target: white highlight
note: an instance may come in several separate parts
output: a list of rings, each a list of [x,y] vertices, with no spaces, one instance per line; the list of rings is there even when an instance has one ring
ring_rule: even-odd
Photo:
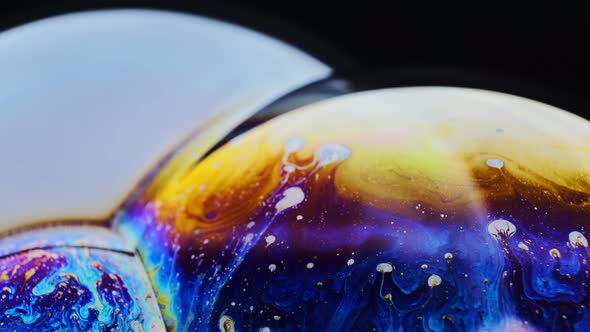
[[[253,240],[254,234],[250,233],[249,233],[244,237],[244,241],[245,243],[249,243]]]
[[[577,248],[575,247],[581,246],[585,248],[589,247],[588,246],[588,241],[583,234],[577,231],[573,231],[569,233],[569,241],[572,247]]]
[[[268,235],[265,239],[267,245],[265,246],[267,247],[274,243],[276,241],[276,237],[273,235]]]
[[[435,274],[432,274],[428,279],[427,284],[428,282],[429,287],[433,288],[440,285],[442,282],[442,281],[441,277]]]
[[[346,147],[342,145],[338,144],[330,143],[332,144],[325,144],[318,147],[315,152],[315,158],[318,162],[318,166],[322,166],[326,165],[342,160],[346,159],[350,154],[350,150]]]
[[[280,212],[288,208],[295,206],[299,204],[304,200],[305,196],[301,188],[297,187],[292,187],[287,189],[283,193],[283,197],[275,206],[277,212]]]
[[[509,221],[502,219],[497,219],[490,223],[487,228],[489,234],[493,236],[498,241],[502,235],[507,238],[511,238],[516,232],[516,226]]]
[[[486,165],[492,168],[494,168],[501,169],[504,165],[503,161],[499,159],[487,159],[486,161]]]
[[[391,264],[387,263],[381,263],[377,265],[376,270],[381,273],[387,273],[392,272],[393,268],[393,267]]]

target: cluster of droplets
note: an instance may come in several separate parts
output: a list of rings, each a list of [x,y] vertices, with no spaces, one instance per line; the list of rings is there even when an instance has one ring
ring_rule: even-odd
[[[517,230],[516,226],[510,221],[503,219],[497,219],[488,224],[487,229],[488,232],[496,241],[507,244],[510,239],[516,234]],[[586,248],[588,247],[588,241],[582,233],[578,231],[571,231],[568,236],[568,241],[565,242],[566,246],[574,249],[579,247]],[[549,251],[549,255],[554,258],[557,259],[561,257],[560,251],[556,248],[551,248]],[[530,248],[525,242],[520,241],[517,245],[519,249],[529,252]]]
[[[428,296],[424,302],[415,306],[411,308],[405,309],[401,309],[396,305],[393,297],[391,293],[383,294],[383,290],[385,282],[385,275],[393,272],[394,268],[391,263],[381,263],[376,266],[376,270],[381,276],[381,281],[379,289],[379,297],[387,302],[395,310],[400,313],[405,313],[420,309],[425,307],[430,301],[432,299],[434,288],[442,284],[442,279],[439,275],[435,274],[431,274],[427,279],[425,285],[431,289]],[[428,267],[425,263],[421,267],[422,270],[426,270]],[[444,258],[448,259],[447,257]]]
[[[246,253],[261,239],[278,215],[286,210],[297,206],[305,201],[305,193],[302,186],[305,180],[317,173],[323,167],[345,160],[350,154],[350,150],[341,144],[325,144],[318,146],[315,150],[313,160],[303,166],[289,161],[289,157],[304,148],[305,143],[303,138],[296,136],[288,139],[283,146],[283,154],[280,167],[282,176],[280,184],[269,196],[268,202],[262,206],[274,205],[274,211],[265,213],[266,218],[261,226],[253,220],[244,225],[247,231],[243,238],[244,245],[241,250],[230,253],[237,257],[233,265],[225,266],[223,275],[229,278],[240,263]],[[219,329],[223,332],[234,331],[234,321],[227,313],[223,313],[219,321]],[[265,248],[271,247],[277,240],[276,235],[266,234],[264,238]],[[304,177],[290,181],[296,171],[304,172]],[[269,263],[268,269],[271,274],[278,269],[275,263]],[[308,270],[312,270],[315,266],[313,262],[307,262],[304,267]],[[260,331],[266,332],[270,331],[270,327],[260,327]],[[280,316],[274,315],[273,320],[280,321]],[[351,259],[347,263],[350,267],[355,261]],[[301,220],[302,216],[298,216],[296,220]],[[221,281],[220,286],[225,282]]]
[[[510,221],[503,219],[496,219],[488,224],[487,231],[501,246],[505,259],[500,288],[507,301],[517,301],[521,312],[530,312],[529,317],[551,316],[550,312],[559,312],[556,324],[562,328],[570,328],[574,322],[567,321],[572,316],[578,316],[579,308],[584,308],[590,301],[586,290],[578,291],[578,287],[588,288],[590,280],[587,264],[590,258],[587,251],[588,239],[579,231],[570,231],[562,247],[556,244],[549,248],[542,244],[538,244],[533,235],[519,235],[517,240],[513,240],[517,235],[517,227]],[[551,304],[561,296],[569,298],[560,302],[560,307],[555,307]],[[564,249],[567,253],[567,258],[564,257]],[[540,322],[548,323],[538,317]],[[516,244],[517,252],[512,248]]]
[[[302,183],[305,179],[310,177],[318,171],[322,167],[339,162],[342,162],[350,156],[350,150],[343,145],[334,143],[328,143],[319,145],[314,152],[314,158],[306,164],[300,165],[289,161],[289,157],[303,149],[304,145],[304,138],[297,136],[295,136],[288,139],[284,145],[281,166],[283,173],[282,185],[288,182],[292,174],[296,171],[307,171],[306,176],[302,179],[294,183],[298,184]]]

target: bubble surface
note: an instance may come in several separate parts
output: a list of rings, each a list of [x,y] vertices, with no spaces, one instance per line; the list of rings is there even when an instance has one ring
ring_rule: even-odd
[[[551,107],[512,96],[476,90],[449,88],[411,88],[374,91],[335,98],[284,114],[242,135],[239,144],[225,144],[199,163],[179,157],[173,162],[187,167],[183,176],[154,184],[131,200],[115,222],[117,231],[141,239],[137,248],[153,281],[169,330],[212,330],[233,327],[237,330],[384,331],[459,331],[496,330],[525,327],[530,330],[585,330],[590,328],[587,233],[590,208],[590,125],[585,121]],[[206,179],[207,191],[186,193],[188,188]],[[214,210],[215,219],[207,218]]]

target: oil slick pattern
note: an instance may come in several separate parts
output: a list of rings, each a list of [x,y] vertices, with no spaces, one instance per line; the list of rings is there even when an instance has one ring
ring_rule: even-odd
[[[52,227],[25,231],[0,238],[0,331],[16,331],[386,331],[590,331],[588,248],[588,222],[590,215],[590,125],[586,121],[556,109],[511,96],[473,90],[444,88],[411,88],[358,93],[307,106],[274,119],[238,137],[201,160],[197,160],[194,141],[182,148],[143,183],[113,220],[112,229],[95,226]]]
[[[455,89],[437,90],[424,99],[420,89],[395,89],[353,94],[312,105],[279,117],[231,141],[198,163],[181,153],[172,163],[186,167],[141,189],[118,216],[114,227],[136,245],[153,282],[167,327],[174,331],[357,331],[590,330],[587,222],[590,218],[590,125],[584,120],[544,105],[537,105],[512,96]],[[467,100],[470,107],[461,107],[461,100]]]
[[[121,238],[105,228],[90,226],[73,227],[54,227],[16,234],[2,240],[0,246],[3,252],[21,245],[20,250],[0,257],[0,331],[164,331],[161,315],[149,281],[139,260],[134,254],[123,250],[124,244]]]

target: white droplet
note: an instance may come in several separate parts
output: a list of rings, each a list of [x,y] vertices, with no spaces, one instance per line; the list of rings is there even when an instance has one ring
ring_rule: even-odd
[[[346,147],[342,145],[338,144],[325,144],[318,147],[315,152],[315,158],[318,162],[318,166],[322,166],[336,162],[340,160],[345,160],[350,154],[350,150]]]
[[[290,187],[283,192],[283,197],[275,206],[278,213],[286,209],[294,206],[300,203],[304,200],[305,196],[301,188],[297,187]]]
[[[235,306],[237,304],[235,302],[231,302],[231,306]]]
[[[212,165],[214,168],[218,168],[220,166],[220,162],[221,161],[218,160],[214,161]]]
[[[224,315],[219,319],[219,323],[218,326],[220,331],[223,332],[233,332],[235,331],[234,322],[232,318],[226,315]]]
[[[280,321],[281,317],[277,315],[276,315],[272,318],[274,318],[274,320],[278,321],[279,319]]]
[[[268,269],[271,271],[269,272],[274,272],[276,269],[276,265],[274,264],[270,264],[268,267]]]
[[[349,266],[352,266],[354,263],[354,259],[350,259],[347,261],[347,265]]]
[[[302,137],[295,136],[288,139],[285,143],[284,147],[285,153],[289,154],[298,151],[303,148],[304,144],[304,141]]]
[[[511,237],[516,233],[516,229],[515,225],[508,221],[504,219],[497,219],[490,223],[487,228],[489,234],[493,236],[497,240],[499,240],[501,235],[507,238]]]
[[[449,261],[450,260],[454,257],[453,256],[451,253],[447,252],[444,256],[445,260]]]
[[[560,253],[556,248],[552,248],[549,252],[550,256],[551,256],[556,259],[559,259],[561,257]]]
[[[254,234],[250,233],[248,233],[244,238],[244,242],[246,243],[250,243],[252,240],[254,236]]]
[[[426,264],[422,264],[421,266],[421,270],[422,269],[424,270],[428,268],[428,265]]]
[[[529,247],[524,243],[523,242],[519,242],[518,245],[518,247],[522,250],[527,252],[529,251]]]
[[[285,172],[291,173],[295,171],[295,167],[292,165],[286,165],[284,168]]]
[[[307,268],[308,269],[312,269],[314,267],[314,263],[310,262],[309,263],[308,262],[306,266]]]
[[[274,243],[276,241],[276,237],[273,235],[269,235],[265,238],[266,244],[267,242],[267,247]]]
[[[376,270],[381,273],[387,273],[392,272],[393,268],[391,264],[387,263],[381,263],[377,265]]]
[[[271,332],[270,328],[268,327],[263,327],[258,330],[261,332]]]
[[[442,281],[441,277],[435,274],[432,274],[428,279],[427,284],[428,282],[429,287],[433,288],[441,284],[442,282]]]
[[[487,166],[492,167],[490,168],[494,168],[501,169],[502,168],[504,164],[502,160],[498,159],[487,159],[486,162]]]
[[[253,228],[252,227],[256,224],[254,223],[256,222],[252,221],[248,223],[246,227],[247,227],[247,229]]]
[[[302,220],[303,218],[303,216],[301,215],[297,215],[296,218],[296,220]]]
[[[204,184],[203,184],[199,186],[199,191],[201,191],[201,192],[205,190],[206,189],[206,185]]]
[[[579,246],[586,248],[588,247],[588,241],[583,234],[577,231],[573,231],[569,233],[569,239],[571,246],[575,248]]]

